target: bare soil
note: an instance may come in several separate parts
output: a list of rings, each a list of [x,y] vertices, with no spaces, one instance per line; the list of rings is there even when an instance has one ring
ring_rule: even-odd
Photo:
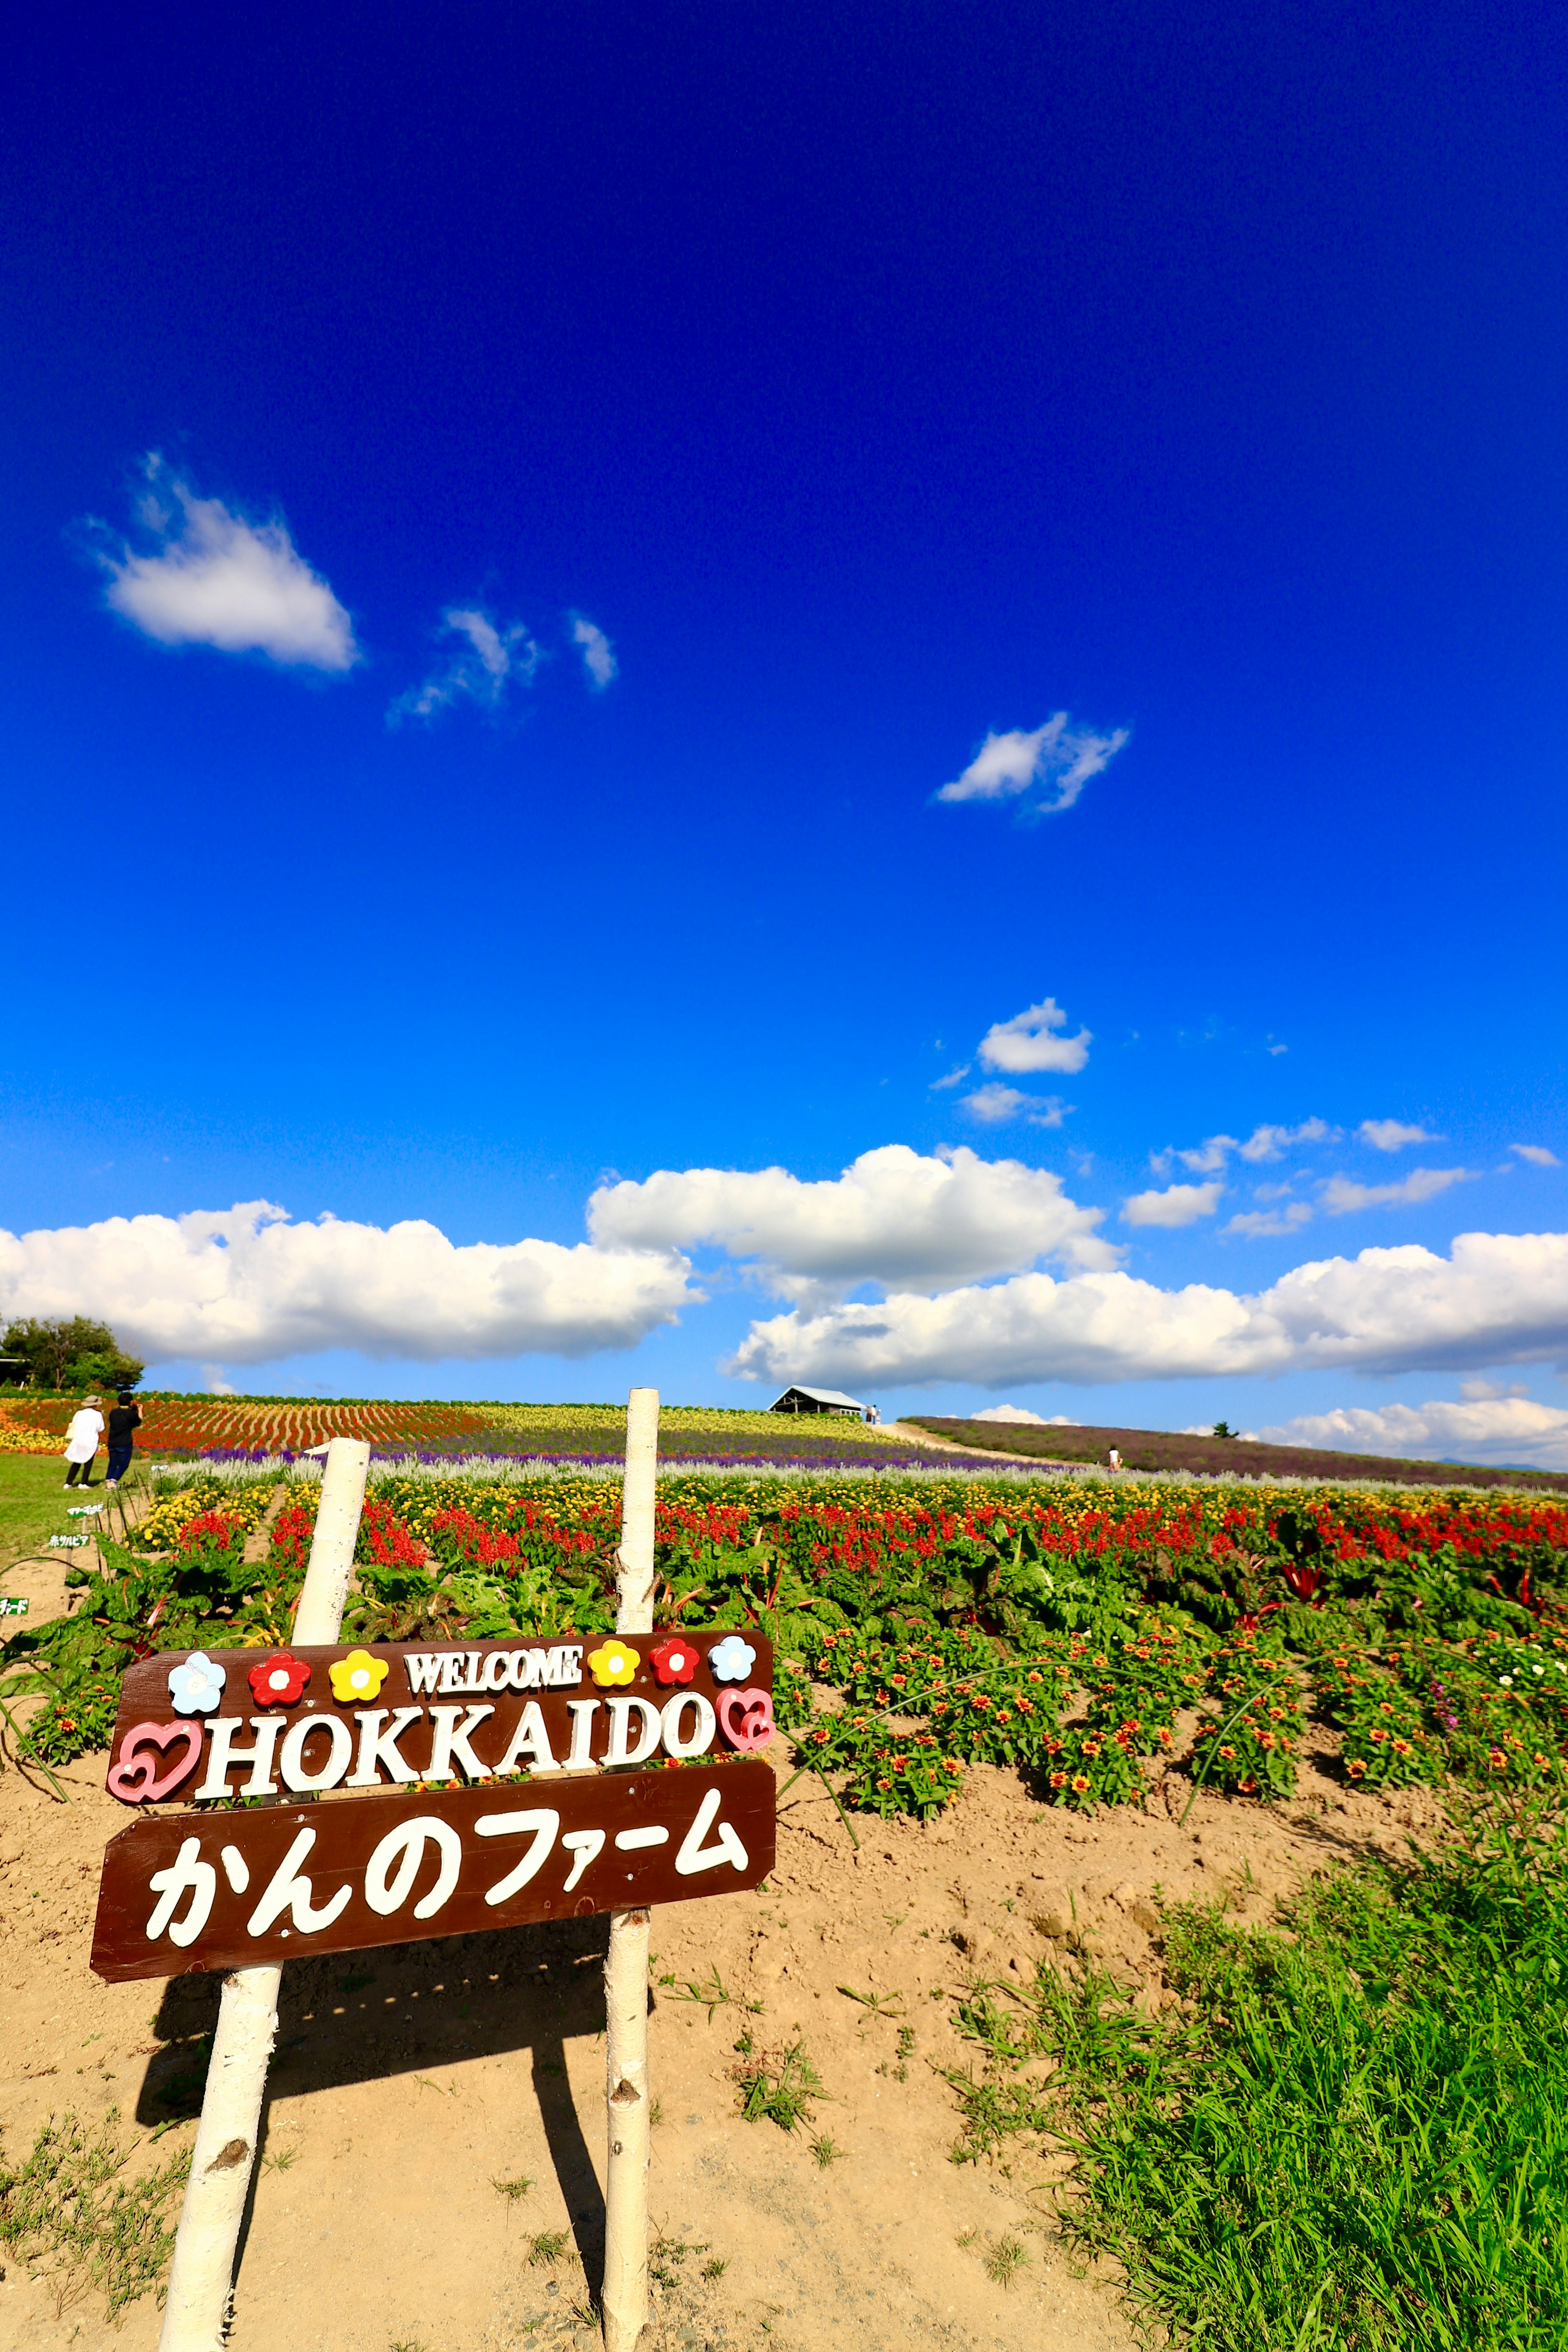
[[[798,1780],[781,1802],[778,1870],[761,1894],[689,1903],[656,1913],[650,2062],[658,2107],[650,2196],[663,2274],[647,2352],[767,2344],[796,2352],[899,2352],[914,2342],[992,2352],[1131,2352],[1111,2276],[1077,2276],[1052,2232],[1050,2166],[1024,2155],[1006,2168],[953,2164],[956,2105],[944,2072],[972,2060],[952,2023],[953,1994],[976,1978],[1024,1984],[1041,1959],[1070,1971],[1092,1950],[1146,2003],[1169,2001],[1158,1950],[1158,1897],[1223,1896],[1242,1918],[1259,1919],[1300,1879],[1435,1831],[1440,1808],[1426,1791],[1389,1800],[1343,1789],[1320,1770],[1309,1739],[1299,1798],[1272,1811],[1200,1794],[1184,1830],[1185,1778],[1152,1779],[1146,1805],[1081,1817],[1037,1805],[1010,1772],[975,1769],[946,1817],[928,1826],[857,1818],[858,1853],[817,1780]],[[279,2040],[235,2304],[236,2352],[489,2352],[581,2339],[601,2254],[605,2129],[601,1919],[294,1964],[285,1974]],[[150,2135],[184,2105],[218,1994],[210,1977],[105,1987],[87,1967],[100,1854],[126,1816],[104,1793],[102,1757],[68,1768],[67,1806],[9,1772],[0,1783],[0,2150],[16,2165],[48,2116],[120,2114],[136,2172],[190,2145],[194,2123]],[[160,2315],[146,2296],[110,2336],[98,2294],[60,2305],[58,2286],[7,2256],[0,2294],[0,2348],[38,2352],[109,2341],[152,2352]],[[739,2116],[734,2042],[748,2025],[764,2051],[801,2040],[826,2088],[812,2124],[793,2133]],[[985,2255],[1010,2236],[1029,2257],[1008,2287],[986,2275]],[[530,2262],[533,2237],[565,2232],[559,2259]],[[825,2134],[842,2154],[821,2167],[811,2142]],[[731,1995],[710,2005],[680,1995],[689,1985]],[[531,2181],[514,2200],[495,2183]]]

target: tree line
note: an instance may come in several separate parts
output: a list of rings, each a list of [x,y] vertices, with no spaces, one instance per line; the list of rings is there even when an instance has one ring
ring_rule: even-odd
[[[80,1393],[133,1388],[142,1380],[145,1364],[123,1350],[108,1325],[79,1315],[68,1318],[15,1318],[9,1323],[0,1342],[0,1381],[47,1390]]]

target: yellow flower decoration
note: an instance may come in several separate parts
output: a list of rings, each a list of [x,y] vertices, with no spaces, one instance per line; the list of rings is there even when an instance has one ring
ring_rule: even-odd
[[[364,1649],[357,1647],[342,1659],[331,1664],[329,1670],[334,1697],[341,1703],[374,1700],[389,1670],[387,1662],[374,1657]]]
[[[597,1650],[588,1653],[586,1662],[595,1683],[602,1686],[625,1685],[634,1681],[642,1663],[639,1654],[623,1642],[611,1638]]]

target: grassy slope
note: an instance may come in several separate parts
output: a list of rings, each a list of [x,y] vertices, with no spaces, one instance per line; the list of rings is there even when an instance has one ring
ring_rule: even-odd
[[[1202,1473],[1353,1481],[1376,1480],[1401,1485],[1496,1486],[1568,1490],[1568,1474],[1483,1468],[1234,1439],[1221,1440],[1181,1433],[1082,1425],[1050,1427],[939,1417],[905,1415],[907,1423],[958,1444],[1046,1460],[1102,1465],[1110,1448],[1117,1448],[1127,1467],[1153,1472],[1181,1469]]]
[[[1150,2023],[1094,1968],[1070,1984],[1045,1966],[1030,1993],[986,1989],[966,2001],[962,2021],[986,2055],[983,2074],[954,2075],[966,2119],[960,2156],[1004,2155],[1012,2137],[1077,2143],[1077,2189],[1064,2218],[1082,2244],[1118,2256],[1143,2314],[1213,2352],[1554,2352],[1568,2337],[1568,2047],[1563,2037],[1568,1893],[1554,1841],[1521,1840],[1502,1832],[1399,1870],[1375,1866],[1310,1885],[1286,1915],[1290,1935],[1227,1929],[1220,1907],[1173,1909],[1165,1921],[1165,1972],[1187,2008]],[[1058,2061],[1048,2086],[1029,2060]]]

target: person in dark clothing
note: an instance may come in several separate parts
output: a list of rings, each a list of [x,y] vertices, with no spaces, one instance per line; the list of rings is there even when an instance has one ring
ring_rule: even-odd
[[[143,1420],[139,1408],[129,1391],[121,1391],[109,1415],[107,1433],[108,1452],[107,1486],[115,1486],[129,1468],[133,1450],[134,1432]]]

